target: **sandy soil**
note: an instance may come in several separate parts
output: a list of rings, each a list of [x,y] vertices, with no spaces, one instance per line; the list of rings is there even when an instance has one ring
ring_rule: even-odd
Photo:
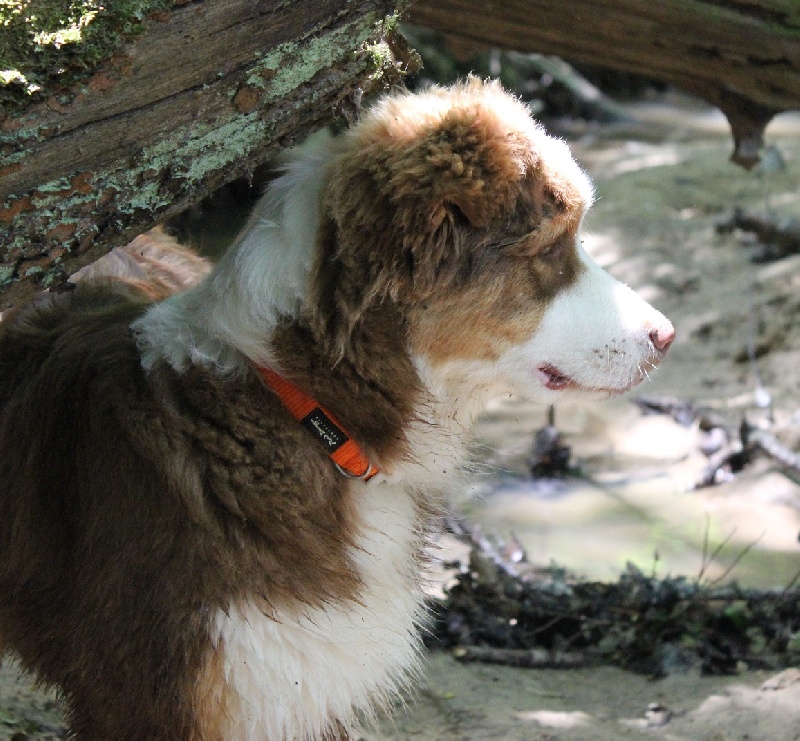
[[[697,400],[734,417],[746,410],[753,422],[766,417],[755,405],[755,379],[745,353],[750,326],[754,326],[761,376],[774,402],[775,430],[786,444],[800,448],[800,323],[800,256],[758,265],[750,261],[752,246],[740,235],[716,235],[714,222],[734,205],[800,217],[800,125],[796,119],[780,119],[768,133],[784,153],[786,169],[746,174],[729,163],[730,142],[722,119],[703,110],[657,106],[636,106],[638,123],[580,134],[573,148],[596,181],[599,199],[587,222],[587,249],[609,270],[638,290],[673,320],[679,334],[667,360],[644,391]],[[660,572],[698,574],[704,541],[730,541],[704,575],[710,579],[723,578],[732,559],[746,545],[759,542],[733,574],[745,584],[783,586],[800,570],[797,536],[800,531],[800,488],[771,463],[763,460],[731,483],[695,494],[686,488],[706,463],[697,447],[699,432],[665,418],[643,417],[626,401],[560,411],[557,419],[588,479],[546,491],[531,486],[523,477],[532,431],[544,423],[543,411],[514,400],[498,400],[479,427],[474,491],[457,504],[489,532],[517,532],[533,560],[546,563],[553,559],[593,578],[615,578],[627,559],[649,569],[658,551]],[[798,741],[800,737],[800,674],[792,669],[775,678],[750,672],[734,678],[703,678],[686,673],[655,682],[608,667],[571,671],[536,671],[456,663],[448,654],[428,656],[425,680],[414,701],[363,739],[527,739],[539,741],[613,741],[617,739],[661,739],[673,741]],[[18,676],[7,660],[0,671],[0,739],[57,739],[61,722],[57,700]]]
[[[609,667],[574,671],[531,671],[499,666],[457,664],[450,656],[439,653],[429,658],[425,684],[411,710],[401,710],[378,732],[362,736],[367,741],[426,739],[441,741],[467,741],[473,739],[494,739],[508,741],[615,741],[619,739],[677,741],[797,741],[800,737],[800,673],[792,669],[770,680],[754,674],[741,678],[702,678],[692,675],[675,676],[656,682]]]

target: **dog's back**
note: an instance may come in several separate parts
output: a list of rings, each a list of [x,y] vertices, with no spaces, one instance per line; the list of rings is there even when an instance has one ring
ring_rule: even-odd
[[[133,667],[130,656],[91,656],[109,651],[109,630],[119,631],[120,646],[137,625],[98,626],[99,616],[117,602],[148,595],[147,579],[158,589],[158,574],[142,569],[137,586],[112,579],[115,560],[128,557],[136,539],[116,542],[123,519],[154,503],[145,500],[111,501],[111,495],[126,488],[124,482],[137,480],[140,467],[154,465],[139,455],[137,442],[121,431],[119,416],[129,414],[128,399],[135,409],[141,395],[141,372],[127,326],[144,309],[144,303],[131,300],[129,291],[90,287],[52,296],[44,296],[0,325],[0,445],[5,453],[0,460],[0,521],[15,525],[0,529],[0,631],[19,654],[25,666],[35,667],[43,678],[72,688],[76,705],[75,727],[98,739],[94,728],[82,726],[80,705],[106,708],[103,697],[82,696],[80,668],[90,665],[103,674],[103,685],[111,689],[111,662],[116,663],[120,683]],[[100,491],[110,494],[107,502],[96,501]],[[121,487],[102,486],[103,480],[120,482]],[[109,516],[112,507],[123,506],[114,517]]]

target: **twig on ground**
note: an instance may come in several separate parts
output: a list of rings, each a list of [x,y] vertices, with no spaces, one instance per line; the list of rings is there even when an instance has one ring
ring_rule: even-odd
[[[719,437],[727,441],[708,455],[709,461],[692,487],[697,489],[715,485],[729,479],[730,475],[740,471],[760,452],[780,464],[788,474],[800,479],[800,456],[780,442],[774,434],[753,424],[744,418],[737,427],[717,413],[711,413],[690,402],[673,397],[641,396],[632,399],[645,414],[668,414],[679,423],[688,426],[699,420],[700,429],[708,433],[717,429],[725,433]],[[757,393],[760,381],[757,376]]]
[[[562,669],[582,668],[590,663],[586,654],[579,652],[567,652],[549,651],[541,649],[509,649],[478,646],[459,646],[453,650],[453,656],[460,662],[470,662],[474,661],[499,664],[518,667],[540,669],[545,668]]]
[[[488,538],[484,535],[480,526],[472,525],[461,519],[451,516],[446,518],[445,523],[448,530],[460,540],[470,545],[472,549],[470,557],[471,563],[480,562],[488,562],[512,577],[519,577],[519,572],[513,563],[527,560],[523,551],[518,558],[511,561],[499,548]]]
[[[750,543],[745,546],[722,573],[719,577],[709,583],[711,587],[715,586],[729,576],[741,561],[763,538],[767,531],[764,531],[760,536]],[[724,544],[730,540],[735,532],[735,528],[730,534],[716,550],[715,553],[719,552]]]
[[[691,426],[702,411],[692,402],[675,397],[648,395],[640,395],[632,398],[633,403],[639,407],[643,414],[668,414],[678,423],[684,426]]]
[[[750,427],[748,431],[748,436],[749,442],[797,476],[800,477],[800,456],[779,442],[776,437],[767,431],[754,427]]]

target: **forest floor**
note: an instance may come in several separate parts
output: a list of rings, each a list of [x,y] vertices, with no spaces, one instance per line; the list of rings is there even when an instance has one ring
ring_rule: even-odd
[[[800,450],[800,254],[759,262],[760,247],[743,231],[719,234],[715,226],[738,206],[775,219],[800,218],[800,118],[780,117],[767,132],[784,156],[786,168],[748,174],[727,161],[732,146],[722,117],[682,100],[666,102],[633,106],[629,123],[571,132],[574,153],[595,180],[598,199],[586,221],[586,250],[615,276],[632,286],[673,321],[678,335],[664,363],[649,382],[633,392],[688,400],[725,417],[735,426],[745,412],[752,424],[764,426],[789,448]],[[800,489],[774,461],[761,457],[724,484],[694,491],[691,487],[708,461],[699,448],[704,434],[667,416],[644,416],[628,399],[557,411],[556,421],[582,475],[548,487],[529,481],[526,462],[534,430],[546,423],[543,410],[508,398],[493,405],[477,428],[475,486],[454,506],[488,533],[518,536],[531,561],[545,565],[553,561],[591,579],[615,580],[629,560],[643,570],[714,580],[736,579],[749,587],[786,587],[800,570]],[[734,677],[702,677],[691,671],[656,680],[608,666],[569,670],[537,670],[456,662],[447,652],[435,651],[428,656],[424,681],[412,701],[363,739],[594,741],[647,738],[674,741],[800,741],[800,672],[742,672]],[[0,739],[61,739],[62,723],[58,699],[18,674],[8,658],[0,670]],[[748,357],[748,344],[755,347],[762,387],[771,395],[773,420],[756,404],[756,372]],[[445,537],[441,559],[465,558],[464,546]],[[439,576],[446,583],[452,571]]]

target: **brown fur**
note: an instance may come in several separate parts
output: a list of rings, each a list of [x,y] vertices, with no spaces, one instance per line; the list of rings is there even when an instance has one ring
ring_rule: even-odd
[[[370,307],[392,305],[408,327],[413,327],[412,344],[434,349],[433,360],[495,357],[505,344],[530,336],[535,327],[532,299],[543,309],[551,297],[578,278],[581,266],[572,244],[586,205],[574,183],[546,168],[526,138],[486,106],[466,101],[427,125],[388,115],[356,128],[344,139],[343,154],[334,164],[324,203],[325,216],[315,271],[319,310],[314,317],[317,343],[333,344],[332,357],[358,344],[360,317],[371,316]],[[365,347],[365,359],[379,355]]]
[[[210,661],[209,616],[245,596],[262,597],[264,609],[297,601],[318,606],[325,600],[353,597],[358,580],[345,555],[352,521],[345,481],[332,470],[323,452],[253,375],[226,379],[196,368],[181,376],[164,367],[145,377],[128,326],[144,307],[92,286],[52,297],[50,305],[37,307],[0,330],[0,449],[0,522],[15,524],[0,529],[0,632],[20,655],[24,664],[65,688],[73,709],[73,727],[82,739],[200,739],[193,722],[195,682]]]

